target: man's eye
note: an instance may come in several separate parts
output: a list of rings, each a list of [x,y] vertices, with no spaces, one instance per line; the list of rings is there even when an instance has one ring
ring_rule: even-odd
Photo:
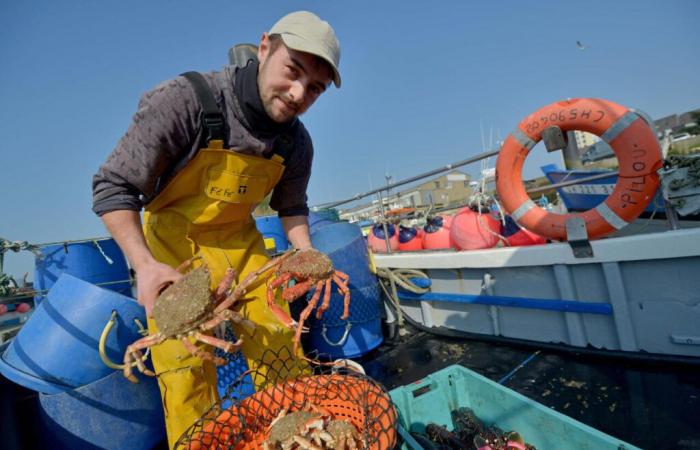
[[[297,77],[298,75],[298,71],[295,67],[291,66],[286,66],[287,68],[287,70],[290,76]]]

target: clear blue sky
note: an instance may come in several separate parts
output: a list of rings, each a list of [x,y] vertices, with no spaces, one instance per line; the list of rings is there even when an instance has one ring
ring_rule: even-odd
[[[212,71],[227,63],[227,48],[239,42],[255,42],[284,13],[300,9],[314,11],[333,25],[341,43],[343,88],[328,90],[303,119],[314,140],[316,155],[308,196],[312,205],[348,197],[384,182],[385,171],[399,180],[482,152],[482,126],[488,143],[490,130],[503,137],[526,115],[544,105],[566,97],[601,97],[644,110],[655,118],[700,107],[700,2],[696,1],[426,1],[205,1],[8,1],[0,2],[0,183],[3,201],[0,211],[0,237],[40,243],[107,235],[100,221],[91,211],[91,178],[127,127],[141,94],[163,81],[187,70]],[[6,270],[16,276],[33,267],[31,254],[6,256]],[[527,162],[525,176],[537,176],[540,164],[556,160],[540,149]],[[580,41],[588,48],[579,50],[575,41]]]

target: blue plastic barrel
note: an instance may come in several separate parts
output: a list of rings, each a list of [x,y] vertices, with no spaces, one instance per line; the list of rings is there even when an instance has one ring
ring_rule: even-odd
[[[346,273],[350,278],[349,285],[351,297],[349,319],[340,320],[343,310],[343,296],[338,293],[334,284],[329,308],[318,321],[313,313],[307,322],[310,329],[308,337],[308,351],[316,350],[320,354],[327,355],[333,358],[351,358],[360,356],[379,346],[383,340],[381,328],[381,310],[382,306],[378,281],[375,275],[370,271],[367,246],[359,225],[342,222],[325,226],[315,231],[311,236],[313,247],[328,255],[337,269]]]
[[[44,448],[61,449],[152,449],[165,438],[165,429],[161,399],[156,378],[139,376],[139,383],[133,384],[125,379],[121,371],[113,371],[108,376],[78,388],[56,394],[39,394],[41,432]]]
[[[266,249],[275,252],[281,252],[287,250],[289,247],[289,243],[287,240],[281,220],[278,216],[274,215],[258,217],[255,220],[258,231],[262,234],[265,242]]]
[[[310,212],[308,218],[310,233],[314,233],[317,230],[323,227],[332,224],[337,222],[333,220],[326,214],[322,214],[318,212]]]
[[[89,283],[100,285],[107,289],[131,296],[131,286],[128,267],[125,257],[114,240],[110,238],[101,240],[43,246],[40,250],[43,257],[37,257],[35,261],[34,286],[38,291],[48,291],[62,274],[66,273]],[[38,294],[35,298],[35,305],[45,299],[45,294]]]
[[[136,319],[146,327],[145,311],[134,299],[96,286],[64,273],[49,291],[47,299],[40,303],[0,358],[0,373],[15,382],[30,389],[49,394],[68,391],[85,385],[105,377],[115,371],[105,365],[99,355],[98,346],[101,333],[112,316],[112,311],[116,312],[116,323],[107,337],[105,351],[107,356],[115,363],[121,362],[127,346],[141,338]]]

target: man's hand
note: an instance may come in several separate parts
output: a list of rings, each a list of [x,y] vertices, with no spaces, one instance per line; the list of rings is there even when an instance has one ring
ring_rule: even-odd
[[[174,269],[155,260],[146,243],[142,228],[139,212],[127,210],[116,210],[103,215],[102,219],[110,233],[114,238],[126,256],[132,268],[136,272],[137,286],[137,297],[139,304],[145,307],[147,314],[150,318],[156,298],[168,285],[183,276]]]
[[[140,267],[136,273],[137,287],[137,295],[138,303],[145,307],[148,318],[152,316],[152,310],[156,300],[160,293],[172,283],[184,276],[168,265],[155,261]]]

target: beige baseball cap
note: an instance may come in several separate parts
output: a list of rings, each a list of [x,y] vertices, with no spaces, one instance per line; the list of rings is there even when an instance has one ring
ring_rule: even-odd
[[[340,59],[340,46],[333,29],[328,22],[324,21],[314,14],[307,11],[297,11],[284,16],[272,26],[268,33],[279,35],[286,46],[291,49],[315,55],[327,61],[332,68],[334,73],[333,79],[335,86],[339,88],[341,84],[341,79],[338,68]]]

